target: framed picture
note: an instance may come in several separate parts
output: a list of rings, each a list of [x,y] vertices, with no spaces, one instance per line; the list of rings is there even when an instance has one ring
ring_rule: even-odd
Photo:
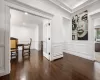
[[[88,40],[88,11],[87,10],[79,14],[76,14],[74,17],[73,15],[72,22],[72,40]],[[73,36],[74,36],[74,37],[73,38]]]

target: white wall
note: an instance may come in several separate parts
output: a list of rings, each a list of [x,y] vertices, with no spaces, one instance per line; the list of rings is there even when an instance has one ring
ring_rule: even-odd
[[[88,40],[86,41],[75,41],[73,40],[72,42],[72,38],[70,42],[66,43],[66,51],[67,53],[71,53],[71,54],[75,55],[89,59],[94,60],[94,52],[95,54],[94,49],[95,51],[94,46],[94,31],[93,22],[91,22],[91,18],[90,14],[91,14],[97,10],[99,10],[100,8],[100,1],[98,0],[98,1],[86,7],[85,7],[78,11],[72,14],[72,16],[79,13],[85,11],[83,10],[88,10],[88,16],[89,14],[88,18],[89,22],[88,23]],[[69,26],[71,26],[69,30],[70,30],[71,33],[72,31],[72,25]],[[72,36],[72,33],[71,34]]]
[[[38,43],[39,47],[39,50],[41,50],[41,41],[43,41],[43,23],[39,23],[41,24],[38,24],[39,28],[39,34],[38,32],[39,36],[39,45]]]
[[[63,18],[63,33],[64,37],[63,35],[65,44],[66,42],[70,42],[71,40],[71,28],[70,24],[71,24],[70,20],[66,18]]]
[[[51,34],[52,48],[52,58],[55,59],[63,57],[63,45],[64,41],[63,32],[63,17],[60,15],[55,15],[52,20],[51,23]]]
[[[32,44],[31,49],[37,49],[38,51],[38,36],[39,38],[38,33],[38,25],[34,25],[31,27],[27,26],[23,27],[25,26],[19,26],[11,25],[11,31],[10,29],[11,34],[10,32],[11,37],[19,38],[18,39],[18,43],[29,43],[31,37],[32,39]]]

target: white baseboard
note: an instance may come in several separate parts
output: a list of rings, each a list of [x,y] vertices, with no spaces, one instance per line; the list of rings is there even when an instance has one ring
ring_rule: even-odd
[[[63,54],[59,54],[61,55],[57,55],[52,57],[54,61],[55,60],[58,59],[63,58]]]
[[[64,51],[64,53],[65,53],[73,55],[86,59],[93,61],[96,60],[94,58],[88,55],[86,55],[79,53],[72,52],[68,51]]]
[[[50,55],[46,54],[48,53],[43,52],[43,56],[47,59],[50,60]]]

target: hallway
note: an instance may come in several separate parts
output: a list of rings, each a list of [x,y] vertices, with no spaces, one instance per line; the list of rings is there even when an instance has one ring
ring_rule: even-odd
[[[48,61],[45,57],[42,56],[42,53],[35,50],[33,50],[32,49],[30,58],[27,58],[27,57],[23,60],[21,57],[17,60],[19,61],[13,60],[11,65],[12,69],[10,76],[10,79],[9,76],[3,77],[0,78],[0,80],[100,80],[100,64],[96,62],[95,63],[91,61],[75,56],[68,54],[64,53],[64,58],[57,60],[53,62]]]

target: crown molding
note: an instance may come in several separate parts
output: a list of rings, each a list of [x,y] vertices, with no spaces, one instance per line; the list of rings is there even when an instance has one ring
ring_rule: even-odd
[[[71,13],[71,14],[85,7],[91,5],[92,3],[95,3],[96,1],[99,1],[99,0],[87,0],[81,3],[81,5],[78,4],[78,5],[76,5],[76,7],[73,8],[71,8],[60,0],[47,0],[52,3],[55,4],[56,6],[59,6],[60,8],[68,12],[68,13]],[[26,6],[27,8],[34,9],[35,11],[41,12],[42,14],[46,14],[46,15],[48,14],[49,16],[55,16],[52,14],[36,8],[34,7],[31,7],[30,5],[27,5],[16,0],[4,0],[8,2],[11,2],[11,3],[17,3],[18,4]],[[79,5],[79,6],[78,5]]]
[[[100,17],[98,17],[100,14],[100,9],[99,9],[95,11],[90,13],[89,16],[91,16],[92,19],[99,19]]]
[[[64,10],[70,13],[72,13],[72,9],[64,4],[59,0],[58,1],[56,0],[49,0],[49,1],[58,6]]]
[[[49,1],[58,6],[64,10],[70,13],[73,13],[85,7],[90,5],[95,2],[99,0],[87,0],[83,2],[81,2],[81,3],[76,5],[75,7],[71,8],[67,5],[61,1],[59,0],[49,0]],[[80,4],[81,4],[81,5],[80,6]]]
[[[72,13],[73,13],[79,10],[92,4],[96,2],[97,1],[99,0],[88,0],[82,4],[81,5],[76,7],[77,8],[72,9]]]
[[[70,21],[72,19],[64,16],[63,16],[62,17]]]
[[[78,7],[88,1],[90,0],[86,0],[79,2],[79,3],[72,7],[72,9],[74,9]]]

